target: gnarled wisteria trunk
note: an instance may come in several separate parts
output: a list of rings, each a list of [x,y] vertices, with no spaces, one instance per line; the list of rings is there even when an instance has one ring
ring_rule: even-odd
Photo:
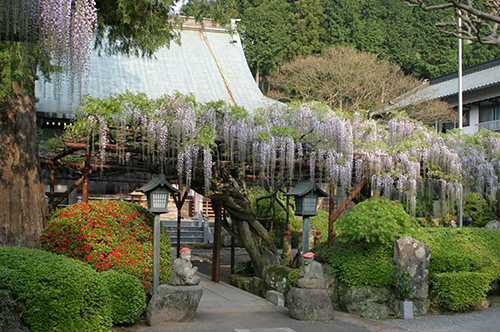
[[[253,210],[246,186],[244,172],[231,172],[223,168],[219,168],[214,176],[208,195],[212,201],[222,201],[225,211],[230,215],[233,227],[223,221],[224,228],[242,244],[250,256],[256,276],[261,277],[264,269],[263,252],[262,246],[263,242],[269,246],[278,264],[279,253],[269,233],[257,218]],[[195,190],[203,192],[204,187],[198,186],[193,182]]]

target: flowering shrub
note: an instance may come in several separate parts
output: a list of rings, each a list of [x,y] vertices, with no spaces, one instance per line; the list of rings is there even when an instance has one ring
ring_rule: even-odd
[[[41,236],[41,247],[46,250],[71,257],[93,265],[100,272],[112,269],[131,274],[139,278],[148,293],[151,288],[152,273],[153,235],[152,229],[153,223],[153,217],[143,208],[130,203],[118,201],[103,201],[76,204],[58,211],[52,216]],[[171,251],[170,240],[166,232],[162,228],[160,250],[161,254],[160,263],[160,283],[165,283],[169,280]]]

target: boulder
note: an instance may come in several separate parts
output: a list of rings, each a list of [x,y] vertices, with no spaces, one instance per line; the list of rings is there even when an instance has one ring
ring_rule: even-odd
[[[182,286],[160,285],[152,297],[146,311],[146,322],[150,325],[154,325],[169,322],[187,322],[193,319],[204,290],[200,285],[194,286]]]
[[[285,293],[287,288],[287,282],[288,274],[293,270],[285,266],[275,265],[266,270],[264,277],[264,287],[268,290],[273,290],[277,291],[281,293]]]
[[[312,289],[298,288],[294,287],[287,293],[287,302],[289,305],[289,313],[291,317],[298,320],[313,321],[331,321],[334,317],[334,310],[330,298],[326,289]]]
[[[409,272],[411,277],[410,286],[414,291],[410,297],[412,299],[423,299],[428,297],[428,279],[429,273],[428,268],[430,257],[430,247],[408,236],[404,236],[396,241],[394,252],[394,263],[397,270],[404,270]]]
[[[343,305],[345,310],[350,313],[354,313],[366,318],[375,319],[381,319],[388,318],[394,315],[394,311],[389,308],[388,304],[391,297],[390,291],[388,289],[369,286],[363,286],[361,287],[355,287],[347,288],[339,294],[341,304]]]
[[[500,230],[500,221],[496,220],[491,220],[493,221],[488,222],[485,226],[486,229]]]
[[[29,332],[29,329],[21,322],[20,317],[20,313],[16,309],[14,305],[14,301],[10,290],[0,290],[0,331],[19,332]]]

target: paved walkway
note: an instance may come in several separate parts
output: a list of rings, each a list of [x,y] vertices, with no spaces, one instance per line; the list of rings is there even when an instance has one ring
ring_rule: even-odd
[[[162,332],[166,331],[179,332],[193,332],[197,331],[216,332],[329,332],[355,332],[382,331],[401,332],[407,330],[381,322],[366,320],[350,314],[336,312],[335,320],[328,322],[311,322],[295,320],[289,317],[287,308],[278,307],[262,298],[246,292],[223,282],[217,283],[212,282],[208,276],[200,273],[201,281],[200,285],[205,289],[193,322],[184,323],[171,323],[161,324],[150,327],[145,326],[139,327],[132,331],[143,332]]]
[[[185,323],[169,323],[152,326],[141,324],[128,328],[114,328],[115,332],[244,332],[368,332],[372,331],[383,332],[500,332],[500,307],[458,315],[426,316],[408,320],[397,319],[381,321],[370,320],[342,312],[335,312],[334,320],[327,322],[298,321],[289,317],[287,308],[278,307],[264,299],[222,282],[214,284],[206,274],[200,274],[201,282],[204,292],[193,321]]]

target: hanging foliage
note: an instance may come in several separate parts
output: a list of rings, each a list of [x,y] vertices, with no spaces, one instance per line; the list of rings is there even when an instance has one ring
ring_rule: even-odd
[[[453,198],[461,192],[461,162],[457,153],[450,149],[443,138],[416,122],[396,113],[388,124],[380,124],[359,114],[351,115],[333,111],[323,104],[313,103],[278,108],[260,109],[252,114],[220,103],[199,104],[190,98],[181,95],[169,96],[150,101],[144,94],[129,94],[113,96],[106,100],[88,98],[82,109],[84,116],[77,119],[65,132],[66,139],[94,142],[99,150],[99,162],[104,163],[109,157],[125,164],[127,160],[115,150],[109,153],[108,145],[140,149],[142,157],[160,166],[167,173],[176,172],[180,182],[190,187],[197,174],[205,174],[202,182],[206,192],[210,191],[210,183],[217,180],[217,170],[222,167],[236,168],[264,179],[273,185],[302,178],[313,178],[322,183],[330,183],[339,188],[338,192],[346,193],[364,178],[371,178],[372,188],[377,188],[385,197],[401,199],[414,213],[418,184],[424,179],[442,180]]]

